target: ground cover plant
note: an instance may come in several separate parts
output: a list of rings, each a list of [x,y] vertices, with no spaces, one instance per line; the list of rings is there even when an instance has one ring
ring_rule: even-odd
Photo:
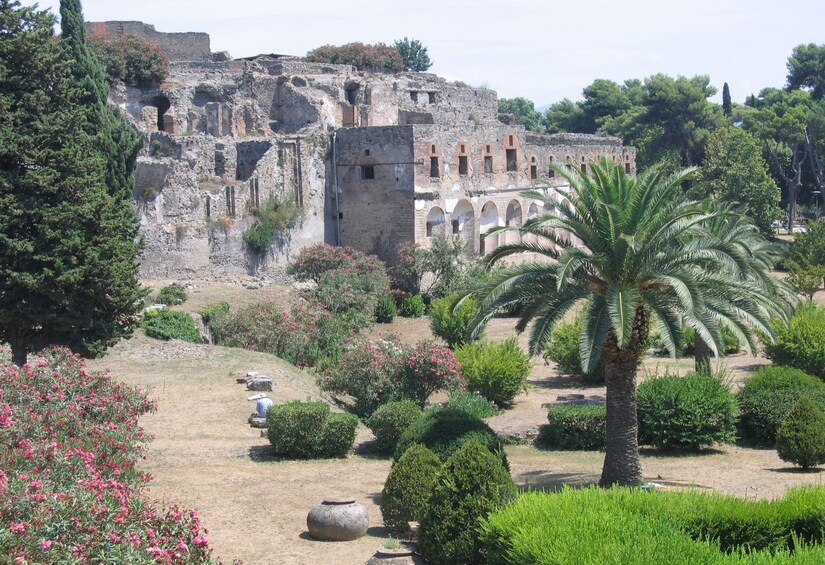
[[[500,413],[498,407],[492,402],[476,392],[457,390],[449,395],[446,407],[450,409],[462,411],[475,418],[482,419],[494,416]]]
[[[559,493],[529,493],[521,495],[514,503],[494,513],[482,523],[482,543],[487,551],[487,563],[595,563],[639,565],[653,563],[714,563],[724,564],[765,563],[818,563],[825,557],[822,526],[825,491],[822,487],[793,489],[782,500],[756,502],[728,496],[695,492],[653,492],[616,488],[607,490],[591,488],[575,490],[566,488]]]
[[[210,563],[208,543],[196,513],[172,507],[166,510],[155,509],[145,500],[143,490],[150,477],[135,468],[148,438],[138,423],[138,416],[153,410],[155,405],[141,391],[114,381],[110,375],[89,372],[79,358],[60,348],[44,352],[42,359],[19,368],[10,365],[8,358],[0,357],[0,441],[4,447],[0,452],[0,554],[18,563],[97,562],[140,563]]]
[[[173,283],[160,289],[155,300],[160,304],[164,304],[168,306],[183,304],[188,299],[188,294],[186,288],[176,283]]]

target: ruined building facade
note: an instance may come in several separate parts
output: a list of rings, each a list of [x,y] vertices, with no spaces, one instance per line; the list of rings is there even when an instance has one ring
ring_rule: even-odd
[[[163,34],[139,22],[88,23],[90,32],[110,37],[126,32],[140,35],[162,47],[170,58],[170,77],[156,90],[113,87],[111,99],[148,138],[136,170],[135,200],[146,244],[141,271],[146,278],[215,278],[246,275],[278,276],[301,247],[321,242],[348,245],[390,260],[400,243],[427,245],[434,235],[460,234],[474,253],[487,253],[502,242],[480,236],[496,225],[519,225],[536,214],[554,212],[520,193],[561,182],[549,168],[555,162],[586,169],[600,156],[608,156],[635,175],[635,149],[612,137],[567,134],[543,135],[527,132],[509,116],[498,115],[495,91],[448,82],[434,75],[421,73],[392,74],[360,72],[349,66],[312,63],[276,55],[233,60],[225,54],[211,55],[206,34]],[[256,211],[271,197],[292,198],[305,209],[302,224],[279,239],[266,254],[258,254],[244,245],[243,234],[256,220]]]

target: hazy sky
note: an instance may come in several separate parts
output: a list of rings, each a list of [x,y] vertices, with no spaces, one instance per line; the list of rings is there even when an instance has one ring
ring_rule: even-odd
[[[783,86],[786,75],[786,62],[794,46],[803,43],[825,43],[825,0],[623,0],[443,0],[439,1],[351,0],[294,0],[289,2],[258,0],[85,0],[83,4],[86,21],[141,20],[164,32],[202,31],[210,34],[212,51],[228,51],[236,57],[265,53],[304,55],[308,50],[324,44],[392,42],[405,36],[418,39],[427,47],[434,66],[429,70],[451,80],[459,79],[475,86],[485,85],[496,90],[500,97],[527,97],[539,107],[566,98],[581,100],[581,90],[598,77],[619,81],[662,73],[673,76],[707,74],[720,93],[724,82],[728,82],[734,102],[767,86]],[[38,4],[56,9],[60,0],[47,0]]]

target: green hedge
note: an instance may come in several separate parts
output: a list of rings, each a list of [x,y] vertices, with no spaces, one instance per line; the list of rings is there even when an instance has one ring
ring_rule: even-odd
[[[791,318],[789,328],[780,323],[774,324],[775,336],[775,343],[766,343],[765,348],[766,355],[777,364],[796,368],[825,380],[825,308],[808,303],[799,307]]]
[[[716,376],[692,373],[683,377],[668,375],[647,380],[640,384],[637,390],[637,407],[639,427],[639,442],[664,449],[697,449],[718,443],[730,443],[735,441],[738,412],[734,395]]]
[[[776,447],[779,457],[784,461],[792,462],[806,469],[825,463],[825,413],[811,400],[803,395],[794,406],[778,428],[776,435]]]
[[[163,340],[177,339],[194,343],[201,343],[201,336],[191,316],[185,312],[173,311],[166,309],[151,309],[145,313],[142,323],[142,327],[146,335],[153,338]]]
[[[821,487],[803,487],[790,491],[783,500],[754,502],[727,496],[689,492],[647,492],[636,489],[566,489],[556,494],[530,493],[520,496],[516,502],[494,513],[482,522],[482,540],[489,564],[532,563],[590,563],[624,565],[672,564],[821,563],[825,557],[825,548],[821,546],[825,524],[825,490]]]
[[[820,408],[825,409],[825,384],[818,379],[797,369],[779,366],[765,366],[756,371],[753,375],[745,380],[743,387],[737,394],[740,411],[740,435],[746,442],[768,447],[774,447],[776,430],[802,395],[814,401]]]
[[[542,427],[537,441],[538,444],[561,450],[604,450],[606,443],[606,408],[602,405],[553,405],[548,408],[548,425]]]
[[[267,415],[267,436],[275,454],[286,458],[297,459],[327,458],[344,457],[353,445],[358,421],[356,416],[343,413],[331,413],[329,405],[321,401],[313,402],[294,401],[269,408]]]
[[[462,372],[467,379],[469,389],[480,394],[492,402],[500,406],[510,405],[516,396],[526,388],[526,380],[531,368],[529,356],[519,348],[516,338],[511,338],[501,342],[478,342],[461,345],[455,349],[455,355],[462,368]]]
[[[376,437],[377,448],[380,453],[389,454],[394,453],[400,437],[411,425],[422,417],[423,412],[416,402],[408,400],[391,402],[380,406],[365,422],[366,426],[371,430]]]
[[[578,315],[573,322],[565,322],[558,325],[552,331],[550,340],[544,349],[543,358],[547,365],[551,361],[556,363],[559,372],[577,379],[587,384],[599,385],[604,383],[604,376],[603,369],[600,363],[590,374],[584,372],[580,359],[580,341],[582,330],[582,317]]]

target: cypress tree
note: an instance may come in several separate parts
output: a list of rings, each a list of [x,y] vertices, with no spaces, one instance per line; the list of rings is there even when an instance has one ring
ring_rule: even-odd
[[[54,15],[19,5],[18,1],[0,0],[0,210],[0,340],[10,343],[15,364],[23,365],[29,352],[50,345],[66,345],[84,353],[95,353],[131,331],[142,292],[137,280],[139,246],[137,217],[131,200],[131,178],[139,143],[134,131],[106,106],[105,78],[93,58],[79,59],[83,53],[74,42],[85,34],[79,2],[65,2],[61,7],[65,25],[74,32],[70,39],[58,41],[53,36]]]
[[[730,93],[728,83],[725,82],[723,86],[722,95],[722,107],[724,115],[728,117],[732,115],[732,105]]]

